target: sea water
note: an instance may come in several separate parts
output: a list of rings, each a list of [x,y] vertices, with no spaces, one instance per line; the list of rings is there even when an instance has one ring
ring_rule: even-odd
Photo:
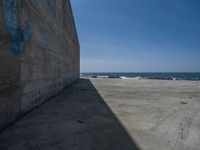
[[[149,79],[166,80],[194,80],[192,81],[200,80],[200,72],[198,73],[177,73],[169,72],[165,73],[153,72],[149,73],[141,72],[128,72],[124,73],[120,72],[111,72],[113,73],[105,72],[98,73],[93,72],[89,73],[88,72],[86,73],[81,73],[81,77],[99,78],[112,78],[129,79],[135,79],[139,80],[144,79]]]

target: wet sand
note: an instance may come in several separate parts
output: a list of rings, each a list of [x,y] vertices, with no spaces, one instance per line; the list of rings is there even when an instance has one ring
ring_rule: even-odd
[[[153,80],[132,80],[110,79],[82,79],[60,93],[58,95],[32,111],[0,133],[0,150],[23,150],[32,149],[53,150],[58,149],[81,150],[171,150],[200,150],[200,81],[175,81]]]

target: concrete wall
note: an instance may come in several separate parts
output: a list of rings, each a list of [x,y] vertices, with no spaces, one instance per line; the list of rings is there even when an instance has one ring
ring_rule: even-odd
[[[79,78],[80,71],[80,51],[79,44],[74,22],[69,0],[0,0],[0,129],[20,116],[52,96],[72,82]]]

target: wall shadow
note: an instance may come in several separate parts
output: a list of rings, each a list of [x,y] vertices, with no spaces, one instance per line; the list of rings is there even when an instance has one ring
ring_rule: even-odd
[[[10,126],[0,133],[0,149],[11,149],[16,150],[31,149],[38,150],[36,149],[49,150],[63,149],[66,150],[139,150],[139,148],[112,111],[98,92],[92,83],[89,79],[81,79],[69,87],[65,89],[58,95],[49,101],[45,103],[36,109],[32,111],[12,125]]]

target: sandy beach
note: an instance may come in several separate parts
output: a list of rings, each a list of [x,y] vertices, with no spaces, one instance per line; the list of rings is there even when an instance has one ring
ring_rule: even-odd
[[[35,109],[13,124],[8,127],[0,133],[0,150],[23,150],[32,149],[53,150],[57,149],[80,150],[200,150],[200,81],[187,81],[141,80],[104,79],[82,79],[73,84],[60,93],[55,97]]]

